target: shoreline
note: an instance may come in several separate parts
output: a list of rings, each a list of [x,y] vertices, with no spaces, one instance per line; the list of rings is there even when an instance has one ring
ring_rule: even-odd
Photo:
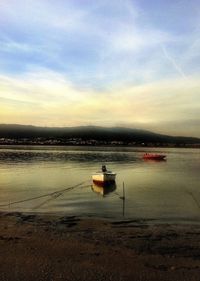
[[[3,216],[20,217],[20,215],[27,216],[41,217],[45,218],[46,217],[50,217],[54,220],[58,219],[61,217],[75,217],[80,219],[81,220],[95,220],[104,221],[110,223],[115,222],[119,223],[120,222],[126,224],[133,224],[153,226],[154,225],[171,225],[182,226],[187,225],[200,226],[200,222],[199,217],[187,218],[181,217],[183,218],[175,217],[162,218],[150,217],[152,218],[137,217],[129,216],[131,217],[121,215],[121,216],[116,217],[111,215],[107,216],[95,214],[82,215],[79,213],[66,213],[66,211],[47,212],[35,211],[28,211],[6,210],[0,209],[0,217]]]
[[[194,145],[190,144],[176,145],[175,144],[171,145],[167,144],[163,145],[155,145],[157,144],[151,145],[144,145],[140,144],[136,145],[124,144],[119,145],[105,144],[100,144],[96,145],[90,144],[50,144],[32,143],[0,143],[0,148],[3,147],[15,147],[13,146],[20,147],[45,147],[78,147],[83,148],[87,147],[94,148],[101,148],[105,147],[112,148],[134,148],[153,149],[157,149],[161,148],[163,149],[167,148],[186,149],[200,149],[200,144],[196,144]]]
[[[121,220],[117,220],[93,217],[69,216],[62,214],[51,214],[10,212],[0,212],[0,243],[1,247],[0,262],[0,280],[5,281],[59,280],[84,281],[106,280],[121,281],[131,280],[136,281],[183,280],[195,281],[199,280],[200,266],[200,246],[199,242],[200,234],[200,224],[155,223],[151,224],[146,220],[131,220],[127,219]]]

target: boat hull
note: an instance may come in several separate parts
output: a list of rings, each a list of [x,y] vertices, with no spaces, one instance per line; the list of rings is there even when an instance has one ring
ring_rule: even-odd
[[[167,155],[153,154],[144,154],[143,157],[143,159],[148,160],[156,160],[160,161],[161,160],[165,160],[166,156]]]
[[[93,182],[98,183],[108,183],[115,182],[116,174],[114,173],[97,173],[93,175],[92,178]]]

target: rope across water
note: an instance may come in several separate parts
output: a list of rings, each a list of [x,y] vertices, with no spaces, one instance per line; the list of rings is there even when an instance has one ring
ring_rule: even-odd
[[[72,190],[78,187],[87,187],[91,185],[83,185],[88,182],[90,181],[84,181],[86,182],[82,182],[77,184],[64,189],[58,190],[50,193],[44,194],[43,195],[29,198],[17,201],[10,202],[6,204],[2,204],[1,203],[0,208],[3,207],[9,207],[9,206],[30,201],[31,201],[43,198],[51,196],[51,197],[56,198],[62,195],[64,192]]]

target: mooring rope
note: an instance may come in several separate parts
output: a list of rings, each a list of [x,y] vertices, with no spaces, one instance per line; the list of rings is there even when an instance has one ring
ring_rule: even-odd
[[[195,198],[193,193],[188,191],[187,192],[193,199],[199,209],[200,209],[200,204],[196,198]]]
[[[82,182],[73,186],[71,186],[67,188],[59,190],[49,193],[39,196],[29,198],[17,201],[10,202],[6,204],[1,204],[0,207],[7,207],[11,205],[22,203],[29,201],[35,200],[46,197],[50,196],[54,196],[56,197],[60,196],[63,192],[72,190],[73,189],[77,187],[87,187],[82,185],[85,183],[90,181],[85,181],[83,182]]]

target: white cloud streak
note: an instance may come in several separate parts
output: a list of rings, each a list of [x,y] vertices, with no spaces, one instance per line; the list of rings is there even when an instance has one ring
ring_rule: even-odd
[[[199,91],[200,85],[198,77],[190,79],[186,83],[184,78],[169,80],[138,86],[127,86],[119,87],[104,91],[85,90],[76,88],[63,76],[59,74],[43,70],[42,72],[30,73],[25,77],[0,77],[1,118],[1,122],[14,123],[20,123],[22,119],[25,124],[64,126],[87,125],[87,124],[113,126],[119,124],[123,124],[126,126],[135,126],[139,128],[152,129],[158,132],[166,133],[172,122],[179,123],[181,129],[184,125],[186,119],[191,120],[195,120],[200,109],[200,105],[196,102],[199,97]],[[189,131],[193,136],[200,136],[199,127],[194,125]],[[180,134],[183,132],[177,128],[176,134]],[[23,111],[18,110],[21,103]],[[2,99],[6,96],[8,100]]]
[[[186,79],[186,76],[182,69],[176,62],[174,58],[172,58],[172,57],[166,49],[164,45],[161,45],[162,50],[166,58],[170,61],[172,65],[175,69],[182,77]]]

